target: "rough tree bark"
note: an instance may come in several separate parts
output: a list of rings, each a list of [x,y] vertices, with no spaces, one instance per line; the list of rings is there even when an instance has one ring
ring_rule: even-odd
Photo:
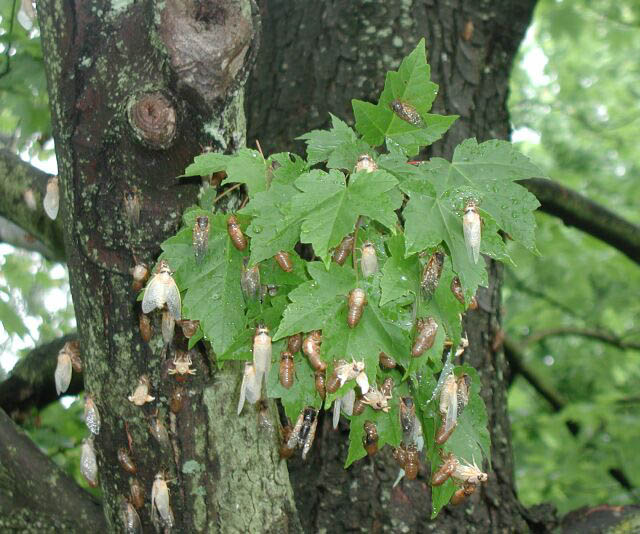
[[[445,138],[433,146],[429,154],[450,158],[454,147],[467,137],[509,139],[510,128],[507,107],[508,80],[512,61],[531,19],[536,0],[478,2],[474,0],[379,2],[343,0],[298,3],[287,0],[270,0],[262,4],[263,38],[259,57],[249,85],[246,102],[249,146],[257,139],[267,151],[294,150],[302,153],[304,146],[290,140],[313,128],[327,127],[329,111],[353,122],[350,98],[375,101],[383,86],[385,72],[398,66],[401,58],[408,54],[423,35],[426,39],[433,80],[440,85],[440,95],[434,106],[435,113],[461,115]],[[491,263],[489,288],[479,292],[480,311],[468,313],[464,323],[471,345],[462,358],[480,371],[492,438],[492,461],[490,483],[473,500],[458,509],[447,507],[435,522],[430,522],[429,473],[423,468],[417,481],[403,481],[395,489],[391,488],[397,472],[388,451],[369,460],[359,461],[346,472],[342,467],[347,451],[347,431],[331,432],[328,419],[322,427],[315,452],[307,465],[295,460],[288,463],[296,501],[304,527],[307,532],[366,530],[374,532],[521,532],[543,530],[545,518],[538,519],[519,505],[515,493],[509,423],[506,409],[505,360],[502,351],[492,348],[494,337],[499,330],[501,266]]]
[[[85,391],[93,396],[103,422],[95,443],[105,512],[110,532],[123,531],[119,510],[122,498],[129,495],[130,477],[118,464],[117,448],[127,447],[129,434],[138,479],[147,493],[145,505],[139,512],[146,531],[151,531],[150,494],[156,472],[167,473],[177,532],[293,532],[300,530],[285,465],[279,461],[274,435],[263,435],[254,413],[238,418],[234,410],[241,377],[238,366],[230,365],[217,372],[202,349],[193,363],[198,373],[185,384],[186,403],[177,416],[169,412],[168,403],[177,384],[167,373],[169,363],[158,334],[147,344],[142,340],[138,325],[139,307],[128,270],[139,260],[153,265],[162,241],[177,231],[183,209],[195,202],[200,183],[177,178],[204,146],[233,151],[244,145],[243,85],[257,50],[259,27],[257,8],[250,0],[223,0],[215,3],[183,0],[129,2],[42,0],[38,6],[61,188],[61,213],[72,292],[84,360]],[[141,375],[148,375],[157,401],[139,408],[127,400]],[[169,430],[170,444],[158,444],[148,429],[157,422]],[[125,212],[125,197],[140,203],[139,222]],[[161,332],[156,312],[154,319],[157,333]]]
[[[279,462],[273,436],[262,436],[255,416],[233,417],[229,399],[237,395],[240,373],[232,365],[217,373],[204,353],[195,364],[198,375],[189,382],[187,406],[174,418],[166,407],[173,390],[158,337],[147,346],[138,334],[138,307],[128,271],[138,259],[152,263],[159,251],[159,243],[177,229],[181,211],[195,200],[198,184],[175,180],[203,145],[230,151],[244,144],[241,84],[251,61],[257,22],[249,0],[203,3],[189,0],[79,3],[68,0],[42,0],[39,7],[60,175],[65,244],[85,361],[85,389],[95,397],[104,423],[96,442],[106,517],[111,531],[119,531],[118,503],[129,491],[129,476],[117,465],[116,450],[127,444],[125,420],[133,441],[133,456],[148,497],[141,515],[144,525],[150,524],[148,498],[155,473],[165,469],[171,478],[172,503],[179,532],[299,532],[296,504],[306,531],[350,531],[524,532],[544,528],[518,504],[515,494],[504,379],[505,361],[491,346],[500,321],[500,266],[490,263],[490,287],[479,295],[481,310],[467,314],[466,326],[472,348],[463,357],[480,371],[493,435],[491,482],[463,508],[444,511],[436,522],[430,522],[428,475],[423,468],[419,479],[390,489],[396,473],[387,451],[344,472],[346,432],[331,433],[324,424],[308,465],[294,461],[289,465],[295,505],[284,462]],[[477,2],[473,0],[378,2],[339,0],[312,3],[287,0],[262,1],[263,31],[262,51],[246,98],[251,140],[258,137],[266,151],[292,149],[290,139],[310,129],[325,126],[329,111],[345,118],[351,117],[350,98],[373,99],[382,90],[384,71],[394,67],[426,35],[433,78],[441,86],[434,112],[461,115],[447,137],[430,152],[447,157],[463,138],[508,138],[507,90],[510,65],[532,15],[535,0]],[[149,375],[158,404],[137,408],[125,399],[142,373]],[[172,431],[172,445],[165,449],[152,440],[148,427],[157,406],[159,419]],[[137,195],[141,202],[140,223],[131,225],[123,209],[124,194]]]

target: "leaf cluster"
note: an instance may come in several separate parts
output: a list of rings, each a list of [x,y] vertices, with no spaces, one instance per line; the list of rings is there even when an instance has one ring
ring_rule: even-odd
[[[411,396],[418,407],[417,414],[423,436],[425,457],[435,467],[442,452],[452,452],[467,461],[481,462],[490,455],[486,411],[478,392],[480,384],[473,368],[455,369],[470,376],[472,385],[470,401],[445,449],[435,444],[435,430],[440,426],[438,377],[444,362],[450,370],[452,356],[462,337],[461,316],[479,286],[488,284],[485,261],[473,262],[463,236],[462,213],[469,200],[476,204],[483,222],[481,252],[494,259],[508,260],[501,231],[535,252],[533,211],[538,201],[514,181],[541,173],[507,142],[467,140],[457,147],[451,162],[437,158],[414,165],[409,159],[442,136],[457,118],[429,114],[438,87],[430,81],[424,39],[387,79],[378,104],[354,100],[355,130],[333,115],[330,130],[314,130],[301,137],[307,142],[307,159],[285,152],[266,157],[259,151],[244,149],[233,155],[209,153],[198,156],[185,172],[185,176],[206,176],[223,170],[226,174],[223,184],[244,184],[249,202],[235,214],[243,232],[250,238],[247,250],[238,251],[227,228],[228,214],[218,213],[211,190],[202,191],[200,204],[184,213],[182,230],[162,244],[162,258],[168,262],[183,296],[183,317],[200,321],[200,337],[209,342],[217,360],[251,360],[253,334],[257,325],[266,325],[273,339],[273,356],[266,382],[266,396],[280,399],[288,418],[294,422],[305,407],[330,409],[334,401],[357,387],[353,379],[323,399],[315,387],[315,371],[305,355],[294,355],[294,384],[288,389],[279,382],[278,361],[288,336],[322,330],[321,360],[327,365],[326,378],[330,378],[339,362],[363,361],[370,386],[378,389],[387,377],[395,382],[387,411],[366,406],[362,415],[350,415],[350,445],[345,467],[367,454],[363,445],[365,420],[376,424],[379,448],[386,444],[397,447],[411,438],[403,436],[399,410],[400,398]],[[417,319],[432,317],[439,326],[431,347],[418,357],[411,357]],[[445,255],[439,283],[431,295],[422,288],[422,270],[435,251]],[[197,262],[193,249],[193,229],[197,216],[207,216],[210,224],[206,253]],[[357,287],[365,291],[367,301],[357,326],[348,326],[348,294]],[[263,289],[258,299],[242,293],[241,283],[244,270],[258,265]],[[378,270],[365,277],[359,260],[364,245],[375,248]],[[343,266],[331,260],[333,252],[348,235],[355,239],[349,259]],[[450,499],[453,483],[434,490],[434,513]],[[283,251],[293,259],[293,271],[283,272],[273,257]],[[381,351],[397,361],[396,369],[386,370],[378,364]],[[459,302],[450,289],[455,276],[460,280],[466,303]],[[298,243],[310,245],[313,255],[302,257],[296,253]],[[416,118],[409,120],[394,110],[400,102]],[[364,154],[376,163],[366,170],[358,164]]]

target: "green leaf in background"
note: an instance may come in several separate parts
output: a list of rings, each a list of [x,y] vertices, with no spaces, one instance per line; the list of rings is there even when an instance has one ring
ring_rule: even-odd
[[[188,221],[204,210],[191,210],[184,216],[188,226],[162,244],[163,256],[175,271],[175,279],[181,291],[185,291],[183,299],[183,315],[194,320],[198,320],[206,338],[210,341],[215,352],[222,354],[227,350],[238,334],[245,327],[244,308],[244,299],[241,291],[240,280],[242,269],[242,253],[233,246],[227,232],[226,215],[215,215],[208,213],[210,223],[209,244],[207,253],[200,264],[196,264],[192,246],[192,231]]]
[[[401,206],[402,195],[390,193],[398,182],[386,171],[360,172],[352,174],[347,187],[345,175],[336,170],[331,170],[328,174],[321,171],[314,171],[301,176],[296,182],[296,186],[302,191],[292,199],[292,212],[288,219],[293,222],[302,221],[300,240],[312,244],[316,255],[328,265],[330,261],[329,249],[339,244],[343,237],[352,232],[359,215],[364,215],[376,220],[394,232],[397,219],[395,210]]]
[[[410,156],[417,154],[421,146],[428,146],[441,137],[450,127],[458,116],[441,116],[428,113],[437,93],[438,86],[430,81],[430,68],[426,60],[425,40],[423,38],[412,53],[403,60],[397,72],[388,72],[384,90],[377,105],[354,99],[352,103],[356,120],[356,130],[362,134],[365,141],[375,146],[382,145],[387,137],[401,147]],[[410,105],[416,109],[422,118],[423,124],[414,125],[398,117],[389,106],[393,100],[399,100]]]
[[[345,123],[330,113],[333,127],[329,130],[315,130],[298,137],[307,141],[307,158],[310,166],[326,160],[328,168],[339,168],[350,171],[354,168],[359,155],[371,152],[369,145],[358,138],[357,134]]]

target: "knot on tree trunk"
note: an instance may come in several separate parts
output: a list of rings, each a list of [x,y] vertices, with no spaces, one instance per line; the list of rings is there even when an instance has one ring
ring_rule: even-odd
[[[176,111],[174,105],[166,96],[159,92],[141,93],[131,98],[127,107],[128,120],[136,139],[146,146],[153,149],[166,149],[171,146],[176,134]]]

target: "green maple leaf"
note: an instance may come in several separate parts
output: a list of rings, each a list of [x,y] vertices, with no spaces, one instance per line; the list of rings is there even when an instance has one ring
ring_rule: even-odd
[[[411,293],[415,295],[420,291],[420,286],[421,266],[418,258],[416,254],[405,257],[405,242],[403,233],[389,238],[386,242],[387,247],[391,256],[382,269],[382,278],[380,284],[382,294],[380,304],[383,305]]]
[[[491,140],[479,144],[472,138],[464,141],[456,147],[451,164],[437,157],[420,166],[421,170],[435,175],[431,181],[441,197],[446,191],[460,190],[468,191],[468,195],[478,202],[479,209],[490,215],[499,228],[510,234],[512,238],[531,250],[535,250],[535,219],[533,213],[540,205],[534,195],[514,181],[534,177],[539,177],[543,174],[530,160],[515,149],[511,143],[498,140]]]
[[[226,169],[227,163],[232,156],[213,152],[209,152],[197,156],[194,158],[194,162],[187,167],[184,173],[181,177],[202,176],[206,176]]]
[[[348,266],[341,267],[333,262],[328,270],[319,262],[310,262],[307,266],[308,271],[313,280],[301,284],[288,294],[291,302],[284,312],[282,321],[273,339],[277,340],[301,332],[308,332],[315,330],[322,329],[326,321],[333,317],[345,304],[348,293],[355,287],[355,277],[352,269]]]
[[[216,353],[224,353],[241,331],[245,329],[244,300],[241,290],[240,279],[242,268],[242,254],[232,244],[227,232],[226,215],[217,215],[198,208],[187,212],[184,217],[187,226],[176,235],[163,243],[163,258],[167,260],[175,273],[174,277],[181,291],[184,291],[183,304],[183,316],[199,321],[203,332]],[[196,264],[192,246],[192,231],[193,223],[197,215],[208,215],[210,223],[208,250],[201,263]]]
[[[267,180],[267,175],[270,165],[260,152],[251,149],[243,148],[233,155],[227,160],[226,169],[227,177],[221,184],[234,183],[242,183],[246,184],[249,196],[252,197],[258,193],[266,190],[268,185]]]
[[[371,173],[358,172],[351,175],[347,187],[345,175],[335,169],[329,172],[315,171],[302,175],[295,184],[302,192],[293,198],[291,206],[292,212],[287,220],[293,223],[301,222],[301,242],[312,244],[316,255],[328,265],[330,261],[329,249],[339,244],[343,237],[352,232],[359,215],[367,216],[379,222],[395,233],[397,218],[395,211],[401,205],[402,197],[395,187],[398,181],[387,172],[378,170]]]
[[[406,255],[410,255],[423,250],[437,247],[441,242],[445,242],[453,262],[453,268],[458,274],[462,285],[469,297],[474,294],[478,286],[488,284],[488,279],[484,261],[474,263],[467,251],[464,239],[462,224],[462,217],[455,200],[448,196],[438,196],[434,187],[430,181],[424,180],[411,179],[404,182],[401,187],[410,198],[403,212],[405,223]]]
[[[421,146],[427,146],[440,138],[457,118],[457,116],[441,116],[428,113],[437,94],[438,86],[430,81],[430,68],[426,60],[425,42],[423,38],[412,53],[403,60],[397,72],[388,72],[384,89],[377,105],[354,99],[352,103],[356,120],[356,130],[361,133],[365,141],[374,146],[379,146],[388,138],[410,156],[417,154]],[[399,100],[415,108],[423,121],[419,124],[412,124],[398,117],[389,106],[393,100]]]
[[[354,167],[360,154],[371,152],[369,145],[360,139],[357,135],[349,126],[334,115],[330,114],[332,121],[332,128],[328,130],[315,130],[298,137],[307,141],[307,158],[310,166],[326,160],[328,168],[340,168],[351,171]]]

